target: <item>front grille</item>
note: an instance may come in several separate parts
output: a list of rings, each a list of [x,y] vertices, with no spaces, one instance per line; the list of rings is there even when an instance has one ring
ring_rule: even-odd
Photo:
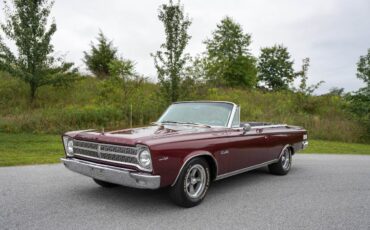
[[[121,163],[132,164],[138,164],[137,155],[139,149],[135,147],[121,146],[113,145],[82,141],[77,140],[73,140],[73,151],[75,155],[77,155],[109,161]]]

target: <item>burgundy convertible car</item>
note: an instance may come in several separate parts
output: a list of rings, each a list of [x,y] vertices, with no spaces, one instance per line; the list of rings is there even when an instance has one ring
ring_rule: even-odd
[[[118,185],[146,189],[156,189],[162,187],[169,187],[171,197],[176,204],[186,207],[191,207],[197,205],[203,200],[212,181],[221,179],[268,165],[271,174],[284,175],[288,173],[291,167],[293,154],[307,146],[307,131],[300,127],[281,124],[273,124],[258,122],[240,122],[240,107],[230,102],[208,101],[174,102],[158,120],[148,127],[127,129],[108,132],[102,132],[90,130],[67,132],[62,136],[66,157],[61,160],[67,168],[75,172],[91,177],[98,184],[104,187],[112,187]]]

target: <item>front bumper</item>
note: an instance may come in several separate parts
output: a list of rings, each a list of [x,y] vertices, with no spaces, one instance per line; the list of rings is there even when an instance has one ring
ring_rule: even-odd
[[[308,141],[306,140],[302,142],[302,149],[306,149],[308,146]]]
[[[125,186],[129,187],[145,189],[156,189],[160,187],[160,176],[144,173],[140,173],[132,170],[100,164],[90,162],[71,158],[61,158],[61,160],[66,167],[72,171],[79,173],[83,175],[104,181]]]

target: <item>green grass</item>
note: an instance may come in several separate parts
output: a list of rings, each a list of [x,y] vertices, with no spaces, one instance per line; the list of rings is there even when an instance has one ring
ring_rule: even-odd
[[[28,165],[35,164],[58,163],[60,158],[64,156],[60,135],[28,134],[16,134],[0,133],[0,166]],[[350,154],[365,154],[370,155],[370,145],[364,144],[358,144],[338,142],[317,140],[309,140],[309,147],[301,153],[327,153]]]
[[[331,141],[315,140],[309,140],[309,147],[301,152],[302,153],[313,153],[344,154],[355,154],[366,155],[370,155],[370,145],[368,144],[348,143]]]
[[[57,163],[63,155],[63,149],[60,136],[58,135],[27,134],[12,134],[0,133],[0,166],[28,165],[32,164],[36,164]]]

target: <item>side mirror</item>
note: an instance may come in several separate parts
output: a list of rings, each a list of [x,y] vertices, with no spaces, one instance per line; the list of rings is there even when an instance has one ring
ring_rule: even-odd
[[[249,123],[245,123],[244,125],[243,123],[243,135],[249,131],[251,130],[251,125]]]

